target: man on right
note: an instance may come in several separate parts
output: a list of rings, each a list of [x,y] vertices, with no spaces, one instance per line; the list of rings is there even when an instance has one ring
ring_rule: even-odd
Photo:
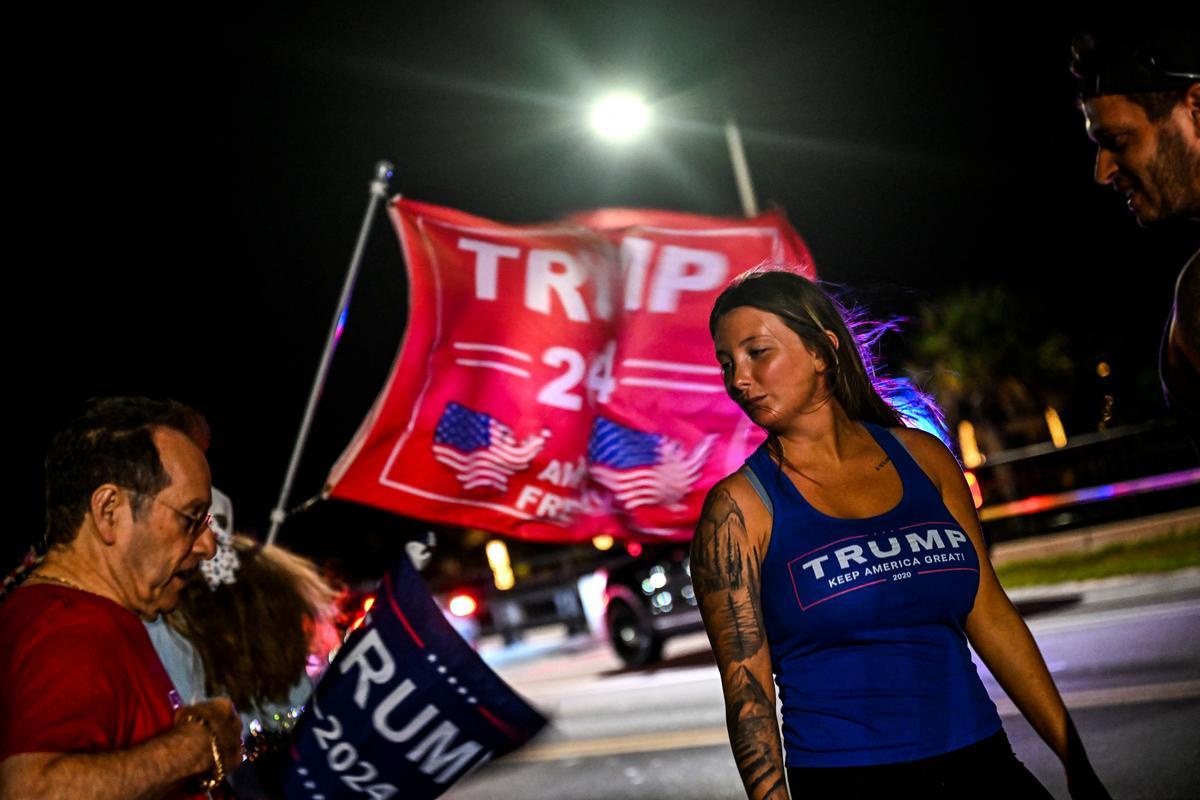
[[[1200,27],[1187,23],[1148,29],[1128,27],[1107,34],[1094,33],[1077,36],[1072,48],[1072,71],[1079,80],[1080,101],[1089,137],[1098,145],[1094,178],[1099,184],[1109,184],[1125,195],[1128,206],[1141,226],[1170,219],[1200,219]],[[1195,445],[1200,446],[1200,251],[1196,252],[1180,272],[1160,351],[1159,372],[1168,409],[1179,419]]]

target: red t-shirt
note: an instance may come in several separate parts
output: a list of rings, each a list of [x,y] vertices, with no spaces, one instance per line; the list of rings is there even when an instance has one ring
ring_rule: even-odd
[[[66,587],[39,583],[18,587],[0,606],[0,748],[0,761],[12,755],[38,752],[61,753],[103,752],[131,747],[172,729],[178,696],[151,643],[141,620],[127,609],[104,597]]]

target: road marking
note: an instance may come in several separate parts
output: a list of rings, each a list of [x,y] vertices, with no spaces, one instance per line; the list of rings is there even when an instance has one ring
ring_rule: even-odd
[[[641,753],[647,752],[728,745],[728,735],[725,727],[707,727],[688,730],[624,735],[572,741],[550,742],[525,748],[507,757],[505,761],[509,763],[549,762],[569,759]],[[1075,709],[1127,705],[1151,702],[1200,698],[1200,679],[1168,683],[1104,688],[1063,693],[1062,698],[1069,709]],[[1006,697],[995,701],[1000,716],[1012,717],[1020,713]]]
[[[1149,702],[1192,699],[1200,696],[1200,679],[1167,683],[1131,686],[1122,686],[1063,693],[1062,697],[1068,708],[1074,710],[1079,709],[1137,704]],[[1016,716],[1020,713],[1008,698],[996,698],[996,707],[1001,716],[1007,717]]]
[[[1035,618],[1029,621],[1028,626],[1034,634],[1086,629],[1136,621],[1159,620],[1182,616],[1195,616],[1200,610],[1200,601],[1187,600],[1142,607],[1067,614],[1060,616]]]
[[[711,727],[699,729],[607,737],[594,739],[548,743],[529,747],[519,751],[506,758],[506,762],[541,762],[563,760],[570,758],[590,757],[724,745],[728,745],[728,735],[725,727]]]
[[[718,669],[714,666],[680,668],[652,673],[641,673],[608,677],[594,675],[545,679],[538,682],[506,678],[531,699],[543,702],[576,698],[593,695],[605,695],[622,691],[655,691],[668,686],[692,683],[714,683],[719,687],[720,677]]]

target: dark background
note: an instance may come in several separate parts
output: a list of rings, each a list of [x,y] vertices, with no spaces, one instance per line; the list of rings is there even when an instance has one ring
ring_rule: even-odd
[[[1091,183],[1092,158],[1066,66],[1071,35],[1095,21],[1086,6],[990,11],[960,3],[644,2],[351,3],[316,12],[307,3],[61,15],[52,10],[14,35],[33,47],[14,80],[13,165],[23,188],[9,263],[15,441],[18,516],[5,532],[4,563],[13,561],[41,531],[41,458],[47,438],[89,396],[124,393],[170,396],[197,406],[213,424],[213,482],[234,497],[238,525],[265,534],[362,215],[375,160],[394,160],[393,191],[507,222],[531,222],[610,204],[733,215],[740,212],[720,122],[729,113],[739,120],[760,205],[780,205],[812,249],[823,278],[852,287],[880,313],[910,313],[919,302],[965,286],[1004,285],[1016,296],[1010,313],[1069,336],[1083,388],[1098,358],[1113,364],[1118,422],[1162,416],[1152,368],[1176,272],[1200,240],[1196,225],[1138,229],[1118,193]],[[405,323],[403,263],[388,221],[377,217],[350,315],[293,494],[293,504],[314,494],[383,383]],[[395,539],[411,526],[387,514],[327,503],[284,527],[282,540],[318,556],[341,555],[353,571],[383,568],[353,561],[370,543]],[[622,149],[596,143],[583,125],[588,101],[611,85],[634,85],[652,101],[661,124],[647,141]],[[1085,397],[1064,417],[1068,433],[1095,428]]]

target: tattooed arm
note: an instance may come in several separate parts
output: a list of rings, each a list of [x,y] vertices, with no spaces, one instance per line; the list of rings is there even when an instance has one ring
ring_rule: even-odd
[[[776,708],[775,691],[762,614],[760,590],[761,560],[769,538],[769,516],[745,479],[736,474],[717,484],[708,494],[692,544],[690,565],[693,585],[721,675],[725,697],[727,725],[734,755],[750,800],[788,800]]]

